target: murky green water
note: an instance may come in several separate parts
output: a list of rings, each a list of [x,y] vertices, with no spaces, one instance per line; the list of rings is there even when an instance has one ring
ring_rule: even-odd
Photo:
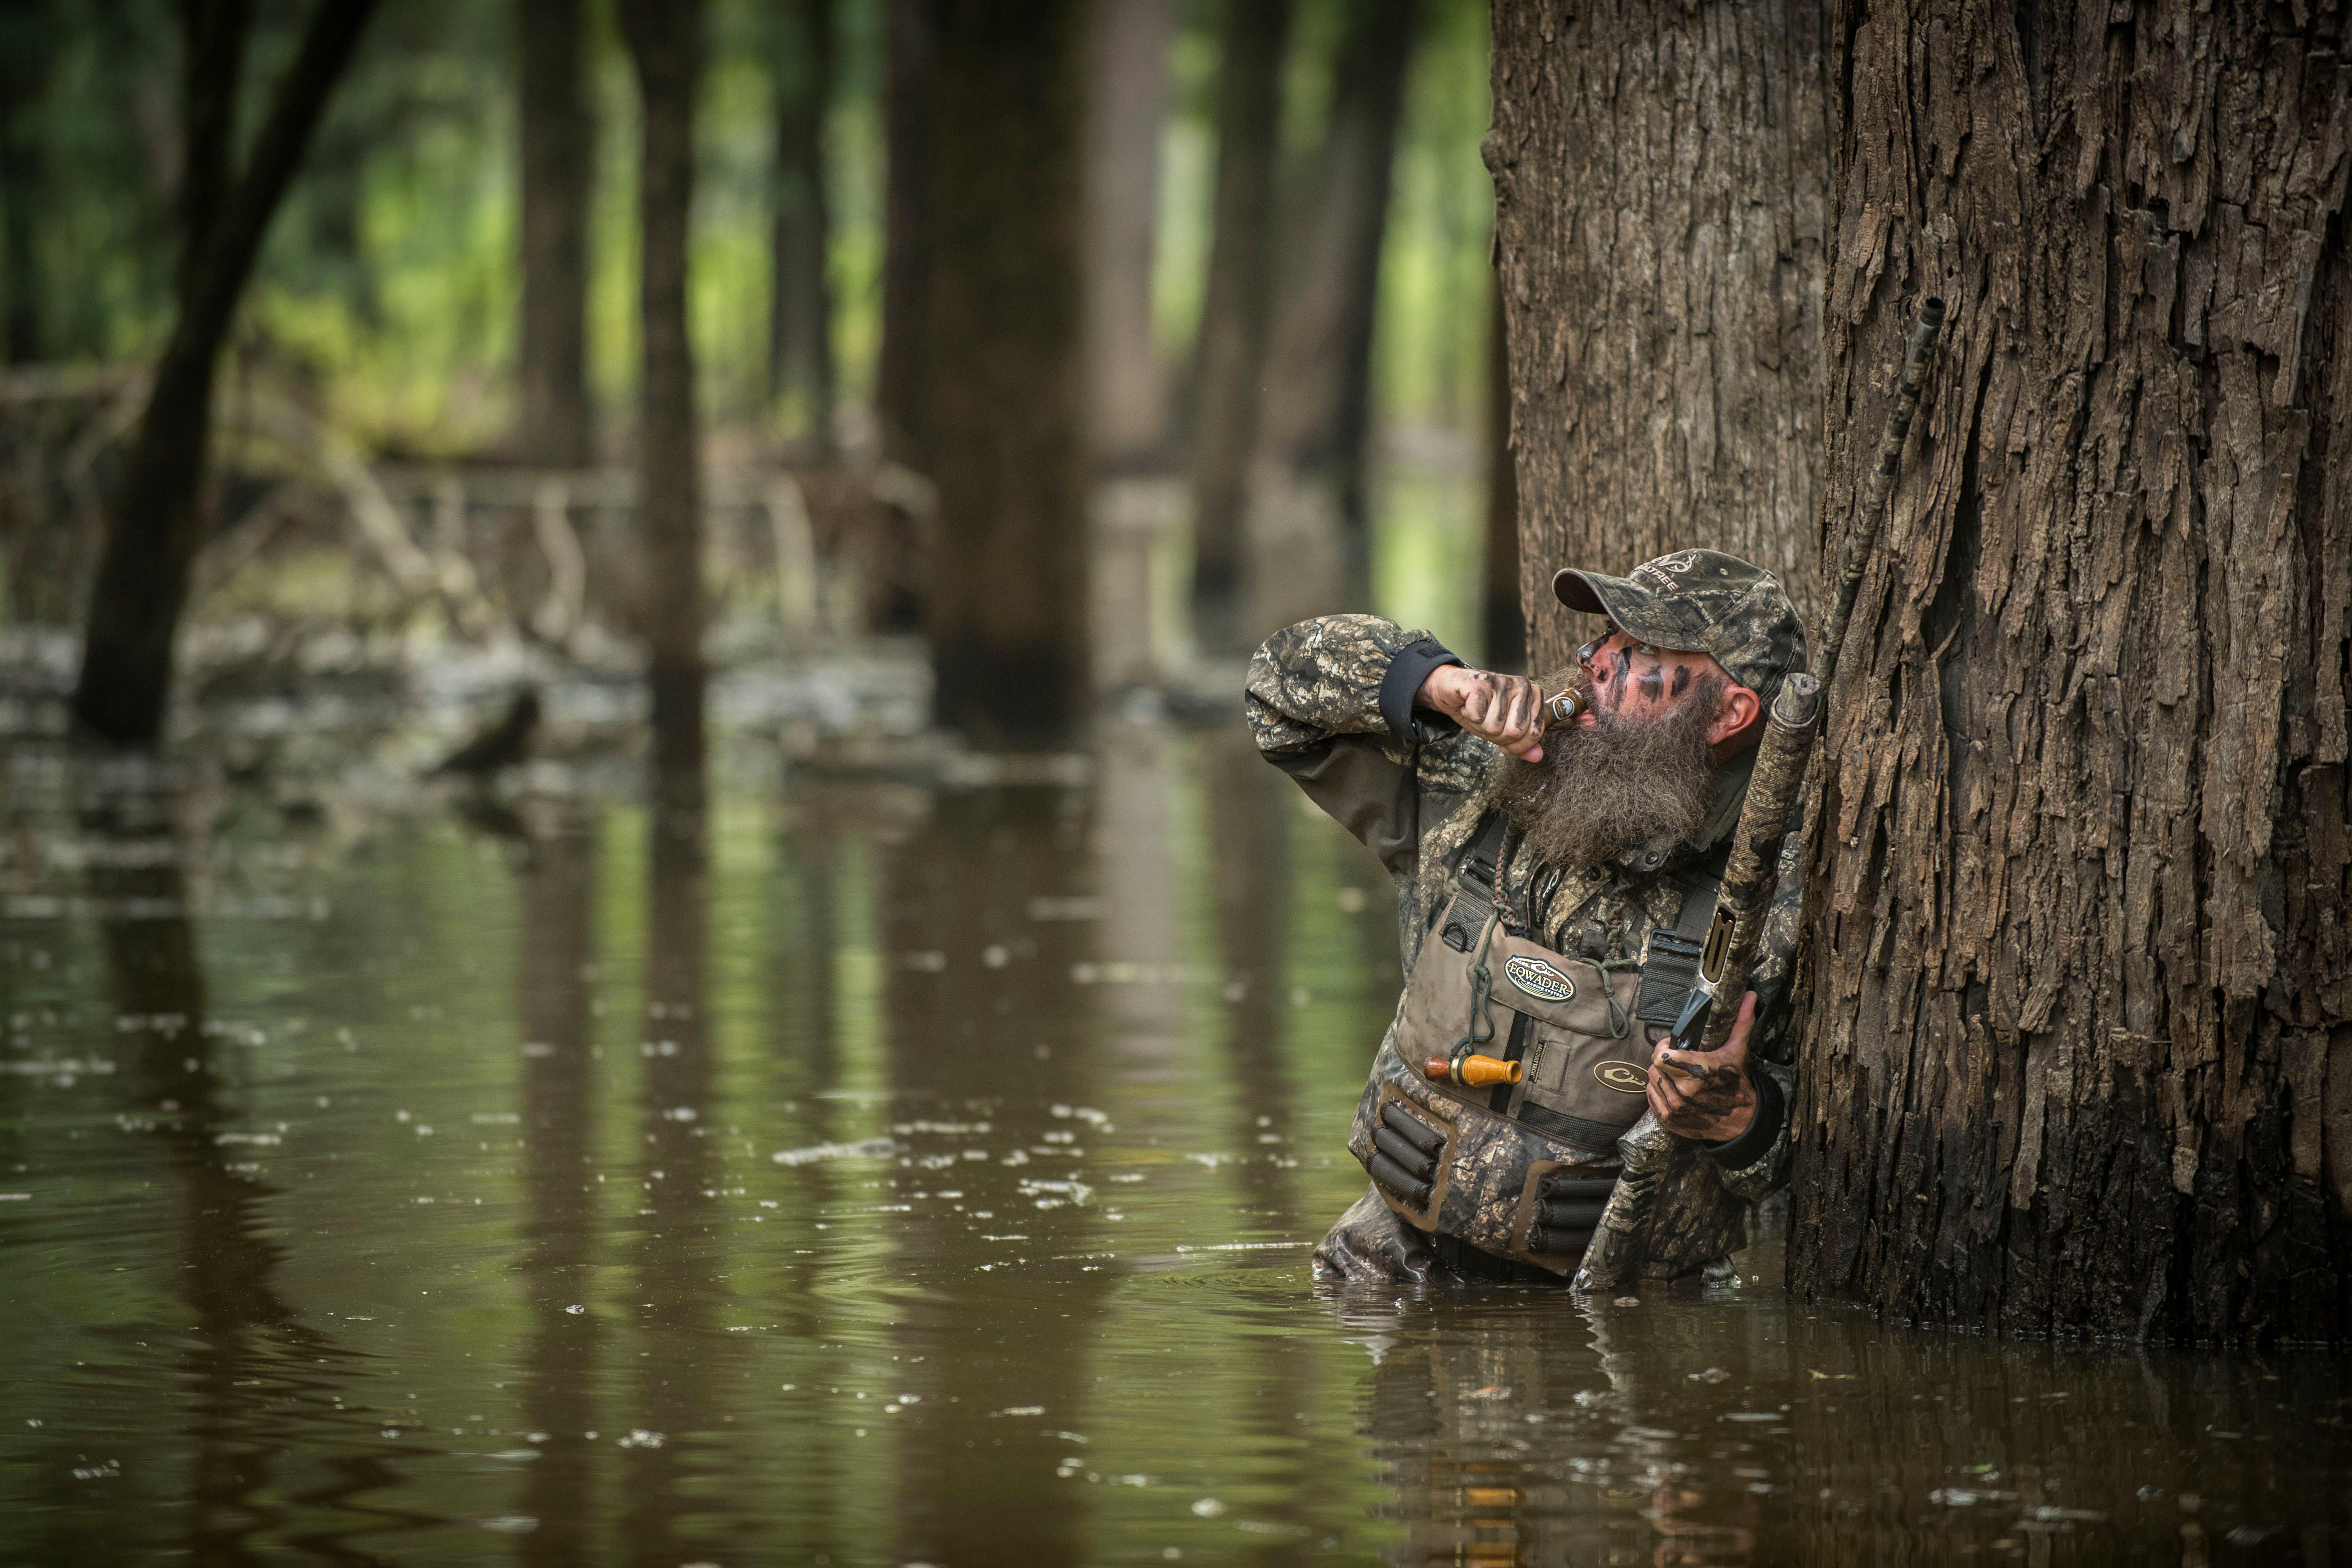
[[[2229,1358],[2015,1345],[1906,1331],[1784,1299],[1769,1238],[1746,1257],[1738,1288],[1652,1292],[1632,1306],[1495,1286],[1337,1299],[1310,1284],[1307,1247],[1362,1184],[1341,1137],[1397,981],[1391,909],[1375,868],[1227,736],[1128,730],[1108,741],[1084,786],[926,790],[871,778],[723,791],[699,865],[625,801],[558,793],[460,814],[444,796],[289,808],[204,777],[164,792],[22,746],[5,763],[0,890],[0,1560],[29,1563],[1014,1563],[1352,1561],[1422,1563],[2330,1562],[2352,1556],[2352,1377],[2334,1356]]]

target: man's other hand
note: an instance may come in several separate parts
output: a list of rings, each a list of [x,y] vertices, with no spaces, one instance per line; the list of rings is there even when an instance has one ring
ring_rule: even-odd
[[[1465,730],[1528,762],[1539,762],[1543,756],[1541,740],[1545,727],[1542,690],[1534,680],[1525,677],[1491,673],[1449,665],[1435,668],[1423,682],[1415,700],[1422,705],[1450,716]]]
[[[1666,1130],[1683,1136],[1723,1143],[1746,1132],[1757,1111],[1757,1095],[1748,1072],[1748,1050],[1758,1003],[1756,992],[1746,993],[1733,1027],[1723,1046],[1714,1052],[1677,1050],[1661,1044],[1648,1073],[1646,1094],[1650,1105]]]

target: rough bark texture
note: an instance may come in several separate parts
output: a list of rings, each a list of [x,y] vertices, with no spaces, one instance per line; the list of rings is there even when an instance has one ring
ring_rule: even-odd
[[[1345,9],[1329,118],[1286,241],[1279,309],[1269,362],[1258,468],[1252,476],[1252,533],[1305,528],[1327,554],[1335,531],[1339,558],[1338,599],[1307,606],[1310,612],[1370,607],[1370,562],[1367,453],[1370,419],[1370,370],[1380,264],[1417,6],[1416,0],[1358,0]]]
[[[1790,1273],[1805,1293],[1855,1295],[1893,1314],[2027,1333],[2347,1338],[2346,1207],[2352,1186],[2352,973],[2342,914],[2352,896],[2345,791],[2347,628],[2352,596],[2352,288],[2340,225],[2349,132],[2340,10],[2299,26],[2284,5],[2101,3],[1987,9],[1953,3],[1850,8],[1834,35],[1836,218],[1827,297],[1825,534],[1833,541],[1874,444],[1903,325],[1923,292],[1951,301],[1942,361],[1831,692],[1822,837],[1816,847],[1813,1026],[1803,1071]]]
[[[1520,593],[1519,514],[1510,436],[1511,388],[1507,338],[1498,278],[1490,296],[1490,329],[1487,351],[1488,376],[1485,414],[1486,499],[1481,596],[1482,637],[1481,662],[1489,669],[1525,673],[1528,651],[1527,617]]]
[[[1228,0],[1223,21],[1218,100],[1219,152],[1209,273],[1192,366],[1190,480],[1193,505],[1194,573],[1192,594],[1195,637],[1206,652],[1244,652],[1249,643],[1240,619],[1244,571],[1243,526],[1249,464],[1257,439],[1261,374],[1272,308],[1272,276],[1284,63],[1290,32],[1292,0]]]
[[[1173,0],[1100,0],[1091,7],[1088,73],[1088,353],[1094,444],[1098,466],[1117,473],[1158,468],[1166,453],[1165,392],[1152,336],[1152,300],[1161,150],[1171,93],[1170,48],[1175,22]]]
[[[321,0],[278,86],[241,175],[230,180],[236,93],[250,18],[238,0],[200,0],[189,7],[184,125],[186,154],[180,204],[184,232],[177,314],[134,439],[98,567],[73,709],[79,724],[100,738],[122,743],[152,743],[161,734],[168,700],[176,629],[187,599],[190,564],[201,542],[215,363],[263,239],[373,7],[374,0]]]
[[[522,298],[520,310],[519,445],[523,460],[547,468],[583,468],[593,460],[593,425],[585,374],[584,322],[588,274],[587,229],[594,153],[594,124],[583,89],[583,22],[581,0],[522,0],[519,6]]]
[[[876,398],[885,457],[919,471],[929,471],[926,358],[929,321],[933,144],[931,88],[933,49],[929,0],[888,0],[885,90],[887,153],[882,291],[883,317]]]
[[[1084,321],[1083,16],[1076,0],[1007,8],[985,0],[929,0],[934,122],[958,131],[934,142],[927,374],[932,471],[940,495],[929,607],[938,718],[985,744],[1029,744],[1056,738],[1082,714],[1088,689]]]
[[[789,432],[817,455],[830,450],[835,378],[831,339],[832,302],[827,272],[830,236],[825,127],[834,90],[835,39],[833,0],[794,0],[781,12],[782,38],[775,59],[777,132],[777,202],[773,226],[770,359],[771,388]]]
[[[1499,258],[1510,329],[1516,451],[1535,668],[1557,668],[1591,627],[1560,610],[1547,589],[1551,571],[1566,563],[1616,571],[1678,546],[1720,548],[1773,570],[1808,614],[1816,571],[1812,546],[1821,266],[1827,216],[1826,0],[1697,0],[1677,6],[1621,0],[1572,8],[1559,0],[1496,5],[1493,62],[1494,124],[1484,149],[1496,184]]]
[[[689,808],[698,795],[705,741],[699,437],[694,394],[695,371],[688,323],[688,245],[694,176],[693,124],[702,44],[699,0],[624,0],[619,14],[642,96],[642,147],[639,179],[641,342],[639,461],[647,575],[645,627],[649,647],[653,761],[666,793],[682,786],[688,794],[670,804]]]

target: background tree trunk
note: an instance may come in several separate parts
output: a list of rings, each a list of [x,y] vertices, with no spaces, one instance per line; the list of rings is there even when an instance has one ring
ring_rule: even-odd
[[[889,0],[887,26],[886,103],[887,157],[885,220],[882,339],[877,374],[877,408],[885,458],[927,474],[929,470],[929,423],[926,406],[933,154],[931,73],[934,46],[929,0]]]
[[[623,0],[619,15],[642,94],[642,151],[639,174],[641,366],[639,431],[640,511],[647,559],[646,632],[649,642],[653,760],[665,811],[698,816],[705,747],[699,432],[695,400],[695,370],[688,321],[688,259],[694,172],[693,129],[703,41],[700,0]]]
[[[1165,458],[1165,395],[1152,333],[1152,300],[1161,150],[1171,93],[1169,52],[1175,22],[1173,0],[1097,0],[1090,6],[1087,139],[1089,399],[1095,418],[1094,441],[1098,466],[1115,472],[1153,468]]]
[[[46,142],[40,118],[57,42],[47,0],[0,0],[0,266],[5,276],[5,307],[0,307],[0,355],[9,364],[31,363],[44,357],[43,288],[35,234],[46,183]]]
[[[583,20],[580,0],[522,0],[519,6],[522,293],[519,367],[520,454],[527,462],[551,468],[580,468],[593,461],[593,424],[585,375],[584,321],[588,276],[587,231],[594,155],[594,122],[583,90]]]
[[[1370,598],[1370,549],[1367,458],[1370,416],[1370,366],[1381,258],[1417,8],[1416,0],[1359,0],[1346,8],[1334,68],[1333,106],[1284,249],[1294,260],[1279,279],[1280,304],[1268,365],[1258,468],[1252,476],[1252,510],[1251,532],[1261,537],[1304,531],[1327,556],[1336,531],[1339,560],[1338,605],[1265,605],[1266,630],[1307,614],[1336,607],[1367,608]]]
[[[1244,651],[1241,597],[1244,584],[1243,522],[1249,463],[1257,439],[1261,373],[1271,315],[1276,185],[1280,147],[1283,73],[1292,17],[1292,0],[1228,0],[1223,20],[1217,114],[1219,145],[1211,258],[1192,367],[1190,482],[1193,506],[1194,571],[1192,595],[1195,638],[1203,650],[1218,654]]]
[[[831,336],[832,303],[827,271],[831,240],[826,174],[826,124],[834,92],[835,47],[832,0],[794,0],[781,12],[782,37],[774,54],[777,129],[777,201],[772,238],[772,289],[770,352],[771,390],[791,431],[816,456],[831,450],[835,378]]]
[[[1861,595],[1832,696],[1815,874],[1812,1032],[1805,1051],[1790,1257],[1792,1284],[1921,1321],[2040,1332],[2346,1339],[2352,1155],[2352,830],[2346,802],[2347,625],[2352,625],[2352,284],[2341,225],[2352,114],[2344,93],[2342,16],[2295,27],[2269,7],[2143,4],[2123,23],[2102,3],[1990,12],[1945,1],[1856,12],[1832,34],[1841,125],[1827,333],[1825,536],[1833,543],[1879,430],[1900,332],[1921,293],[1944,293],[1953,313],[1914,457]]]
[[[373,7],[373,0],[323,0],[315,9],[235,185],[228,179],[236,91],[249,16],[237,0],[196,0],[188,7],[186,89],[183,106],[186,156],[180,207],[184,234],[176,317],[133,441],[97,570],[73,710],[79,724],[101,738],[122,743],[151,744],[161,733],[168,700],[176,628],[185,606],[191,562],[201,541],[211,409],[218,355],[268,227]]]
[[[1678,546],[1721,548],[1776,572],[1803,610],[1812,600],[1820,279],[1827,205],[1828,113],[1822,54],[1828,38],[1825,0],[1701,0],[1685,6],[1610,0],[1584,7],[1546,0],[1495,7],[1494,124],[1484,149],[1496,185],[1499,258],[1510,331],[1516,454],[1535,669],[1556,668],[1588,635],[1549,598],[1549,575],[1563,563],[1617,570]]]
[[[1527,616],[1522,599],[1516,478],[1510,439],[1510,371],[1499,274],[1490,295],[1490,329],[1487,355],[1488,375],[1484,426],[1486,436],[1486,525],[1482,565],[1482,663],[1489,669],[1525,673],[1528,655]]]
[[[1006,8],[989,0],[930,0],[934,123],[957,130],[935,140],[927,408],[940,506],[929,600],[939,719],[985,743],[1036,744],[1059,735],[1082,713],[1088,689],[1086,498],[1083,18],[1077,0]]]

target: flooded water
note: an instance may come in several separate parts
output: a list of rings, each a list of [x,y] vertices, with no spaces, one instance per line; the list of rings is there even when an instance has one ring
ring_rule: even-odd
[[[1492,1284],[1338,1297],[1311,1283],[1308,1245],[1362,1186],[1343,1131],[1398,983],[1391,905],[1376,868],[1228,732],[1121,728],[1057,783],[956,788],[795,771],[721,788],[702,837],[656,831],[625,791],[297,797],[204,773],[170,788],[24,744],[6,756],[0,923],[0,1562],[594,1564],[1523,1563],[2322,1563],[2352,1559],[2352,1380],[2342,1359],[2071,1349],[1911,1331],[1786,1298],[1770,1235],[1740,1258],[1739,1281],[1609,1302]]]

